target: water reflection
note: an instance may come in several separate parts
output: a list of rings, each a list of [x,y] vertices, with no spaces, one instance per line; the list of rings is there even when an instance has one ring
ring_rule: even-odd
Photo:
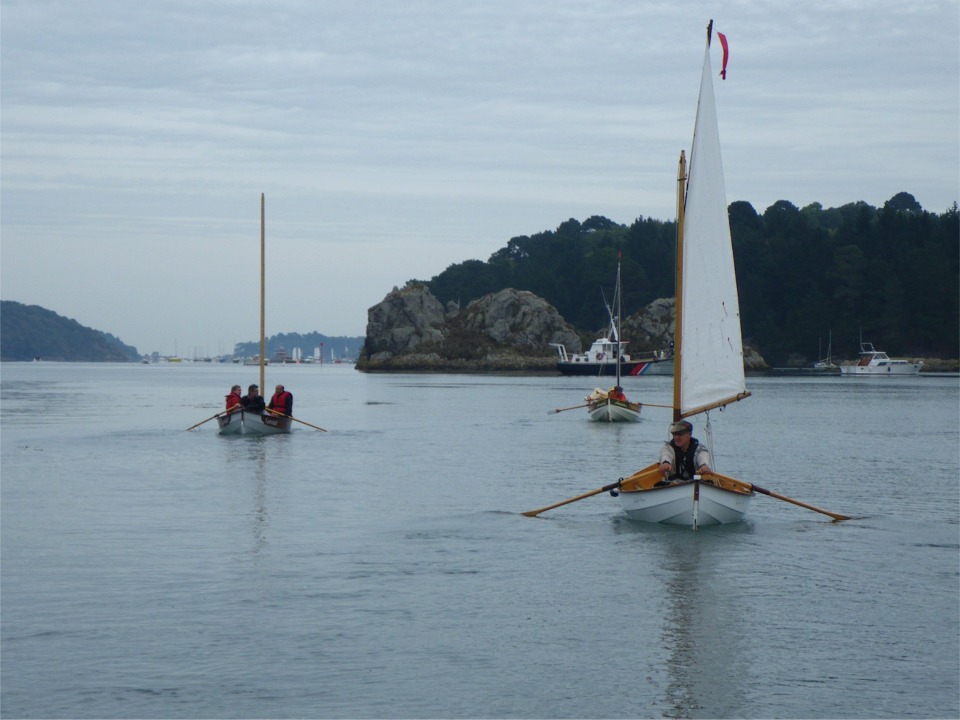
[[[751,677],[745,640],[748,636],[748,605],[738,581],[748,569],[731,567],[730,543],[741,544],[733,537],[752,534],[751,524],[744,522],[693,531],[687,528],[640,523],[621,517],[613,524],[617,534],[642,534],[646,546],[657,553],[656,560],[663,582],[664,613],[660,629],[660,643],[667,655],[665,662],[666,684],[662,701],[668,717],[725,717],[746,706],[745,687],[739,679]],[[732,556],[743,558],[742,548]]]
[[[243,485],[249,487],[251,510],[251,536],[252,540],[251,553],[258,557],[268,543],[268,532],[270,524],[270,516],[268,508],[268,486],[267,465],[268,455],[282,450],[287,436],[252,437],[236,436],[220,436],[226,451],[225,463],[229,470],[228,477],[238,480],[248,479]]]

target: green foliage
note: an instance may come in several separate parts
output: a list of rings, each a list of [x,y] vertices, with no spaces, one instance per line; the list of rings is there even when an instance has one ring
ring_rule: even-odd
[[[83,326],[75,321],[38,306],[28,306],[14,301],[0,301],[0,357],[6,361],[20,361],[33,359],[94,362],[103,361],[135,361],[139,359],[136,348],[125,345],[112,335]]]
[[[818,202],[800,209],[784,199],[773,204],[760,216],[748,202],[738,201],[728,207],[738,275],[744,338],[772,364],[782,363],[791,353],[813,360],[831,330],[835,356],[855,358],[860,335],[892,354],[957,358],[960,321],[960,231],[956,204],[940,215],[924,211],[910,193],[898,193],[879,210],[861,201],[825,210]],[[452,300],[464,306],[475,298],[510,287],[534,292],[550,302],[586,338],[607,327],[603,299],[612,300],[617,255],[622,252],[624,317],[633,314],[658,297],[674,295],[675,223],[639,218],[628,227],[595,215],[582,223],[569,219],[555,230],[513,238],[485,262],[473,259],[451,266],[425,284],[443,305]]]

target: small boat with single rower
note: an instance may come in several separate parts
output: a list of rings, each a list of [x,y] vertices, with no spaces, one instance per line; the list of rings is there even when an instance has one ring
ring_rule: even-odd
[[[635,422],[640,420],[641,404],[637,402],[629,402],[623,392],[621,382],[620,364],[615,363],[616,371],[616,385],[608,391],[596,388],[591,395],[585,398],[588,412],[592,420],[604,422]],[[617,277],[613,303],[617,306],[617,313],[615,317],[611,314],[612,328],[615,333],[615,337],[620,338],[620,318],[622,310],[621,293],[621,264],[618,256]]]
[[[673,412],[674,423],[747,398],[738,293],[722,166],[710,58],[711,21],[708,29],[689,170],[682,150],[678,169],[676,299]],[[618,482],[622,509],[632,519],[646,522],[697,526],[737,522],[743,517],[754,494],[750,484],[712,474],[671,482],[662,479],[655,463]]]

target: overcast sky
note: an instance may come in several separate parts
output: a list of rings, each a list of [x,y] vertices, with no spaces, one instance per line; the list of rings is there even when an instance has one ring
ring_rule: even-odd
[[[715,82],[728,201],[746,200],[761,212],[778,200],[834,207],[861,200],[879,206],[900,191],[911,192],[925,209],[943,213],[960,195],[960,0],[784,0],[776,2],[615,0],[403,0],[183,0],[2,0],[0,297],[40,306],[112,334],[143,352],[218,354],[259,336],[259,198],[267,194],[267,334],[318,331],[328,335],[364,335],[368,308],[409,279],[428,279],[463,259],[485,260],[512,237],[553,229],[567,219],[602,215],[626,225],[641,216],[669,220],[675,216],[675,176],[679,151],[690,146],[707,21],[729,37],[728,80]],[[720,67],[720,45],[714,42],[713,66]]]

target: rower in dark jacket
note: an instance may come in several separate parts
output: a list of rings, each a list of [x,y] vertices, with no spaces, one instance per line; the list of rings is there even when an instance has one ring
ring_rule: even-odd
[[[665,483],[691,480],[695,474],[702,474],[711,472],[710,464],[712,460],[708,448],[692,436],[693,425],[684,419],[671,425],[670,429],[672,440],[664,444],[660,453],[659,471],[663,479],[659,483]]]
[[[265,409],[265,403],[263,397],[259,395],[259,389],[257,384],[251,384],[248,389],[248,394],[241,399],[241,404],[246,412],[263,413]]]

